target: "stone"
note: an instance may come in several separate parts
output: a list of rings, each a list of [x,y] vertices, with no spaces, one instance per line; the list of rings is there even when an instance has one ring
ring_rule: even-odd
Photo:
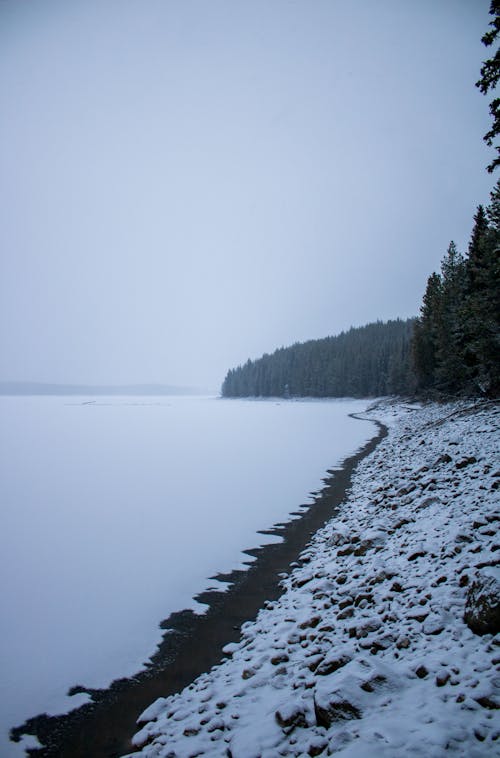
[[[479,571],[472,582],[467,595],[464,613],[464,621],[473,632],[480,635],[487,634],[497,634],[500,630],[500,581],[486,571]]]
[[[368,539],[362,541],[358,547],[354,551],[354,556],[359,557],[364,556],[368,551],[374,547],[374,542]]]
[[[289,661],[289,656],[285,653],[281,654],[279,654],[275,656],[270,659],[271,664],[275,666]]]
[[[323,738],[316,738],[312,743],[311,741],[308,751],[308,755],[313,757],[320,755],[327,749],[328,745],[328,741]]]
[[[414,552],[407,556],[407,560],[410,561],[416,560],[418,558],[427,556],[427,552],[423,550],[419,550]]]
[[[314,628],[318,625],[321,620],[321,617],[317,616],[313,616],[312,618],[308,619],[300,624],[299,627],[301,629]]]
[[[441,687],[445,686],[449,680],[450,678],[450,672],[446,671],[441,671],[436,677],[436,686]]]
[[[455,464],[455,468],[457,469],[461,469],[466,467],[467,466],[477,462],[477,460],[474,456],[470,456],[462,459]]]
[[[438,635],[444,630],[445,626],[441,617],[436,614],[433,614],[426,619],[423,624],[422,631],[427,635]]]
[[[348,618],[351,618],[354,614],[354,609],[352,606],[348,606],[350,607],[347,607],[339,613],[337,615],[337,620],[344,620]]]
[[[302,703],[294,703],[292,702],[283,704],[275,713],[275,719],[278,724],[287,734],[297,727],[308,727],[307,717]]]
[[[500,698],[493,696],[482,696],[474,699],[480,706],[489,710],[496,710],[500,709]]]
[[[348,596],[342,600],[338,602],[338,606],[339,610],[343,610],[353,604],[353,600],[352,596]]]
[[[399,649],[407,649],[410,645],[410,639],[407,637],[400,637],[397,641],[395,646]]]
[[[382,622],[375,617],[370,619],[365,620],[364,622],[357,626],[355,636],[359,639],[365,637],[370,633],[376,631],[381,628]]]
[[[323,676],[326,676],[336,671],[344,666],[351,661],[350,657],[346,655],[340,655],[336,657],[326,657],[319,665],[316,670],[316,674]]]
[[[364,682],[360,685],[361,689],[368,693],[373,693],[379,688],[387,682],[387,678],[382,675],[377,675],[368,680]]]
[[[314,707],[317,725],[322,726],[328,729],[334,722],[356,719],[360,719],[362,715],[360,709],[353,704],[339,691],[335,691],[326,696],[319,696],[316,691],[314,698]]]
[[[445,453],[444,453],[437,459],[434,465],[438,465],[442,463],[446,464],[451,462],[452,460],[451,456],[449,454]]]

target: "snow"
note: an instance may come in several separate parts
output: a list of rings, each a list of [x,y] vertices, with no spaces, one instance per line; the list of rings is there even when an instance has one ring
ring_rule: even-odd
[[[462,620],[468,588],[478,570],[497,574],[499,502],[498,408],[492,404],[406,405],[385,400],[366,415],[386,422],[390,432],[373,453],[358,465],[351,490],[337,516],[315,535],[298,564],[283,581],[283,596],[263,608],[256,621],[243,626],[240,642],[226,647],[227,658],[178,694],[160,700],[138,719],[140,730],[132,740],[142,758],[187,758],[199,755],[238,758],[290,756],[339,755],[345,758],[398,758],[405,756],[436,758],[452,755],[474,758],[500,755],[500,727],[495,710],[500,706],[500,643],[498,636],[474,634]]]
[[[0,753],[4,756],[23,755],[23,747],[7,742],[8,729],[41,712],[62,713],[89,700],[85,694],[66,697],[70,686],[106,687],[114,678],[136,674],[161,640],[160,621],[181,608],[205,609],[192,597],[215,583],[208,577],[240,567],[252,560],[241,551],[281,538],[256,532],[288,519],[290,512],[309,500],[308,491],[320,488],[326,470],[350,455],[375,433],[374,423],[349,419],[346,414],[366,409],[366,401],[294,402],[227,401],[214,398],[98,398],[50,397],[0,397],[0,567],[2,606],[0,625]]]

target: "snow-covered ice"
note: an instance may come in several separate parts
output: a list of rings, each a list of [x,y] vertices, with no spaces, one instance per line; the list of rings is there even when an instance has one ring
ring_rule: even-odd
[[[65,696],[69,687],[78,683],[87,687],[106,687],[114,678],[131,675],[139,671],[162,637],[158,624],[172,612],[187,607],[204,610],[191,599],[212,584],[208,577],[240,567],[250,558],[241,551],[280,538],[255,533],[285,519],[319,487],[326,470],[354,452],[376,432],[374,424],[350,419],[347,414],[367,408],[367,401],[295,402],[226,401],[215,398],[124,398],[0,397],[0,566],[2,609],[0,621],[0,755],[22,755],[22,747],[7,742],[8,729],[41,712],[61,713],[86,701],[87,695]]]
[[[201,756],[240,758],[275,758],[279,756],[341,755],[345,758],[443,758],[450,755],[478,758],[500,755],[500,641],[497,634],[473,632],[463,619],[471,587],[479,576],[494,583],[499,563],[499,408],[492,404],[405,405],[386,401],[367,414],[388,424],[390,434],[357,468],[351,490],[337,516],[313,537],[298,566],[283,580],[284,595],[261,610],[256,621],[244,625],[240,642],[225,647],[227,658],[177,695],[159,699],[140,717],[134,743],[143,758],[191,758]]]

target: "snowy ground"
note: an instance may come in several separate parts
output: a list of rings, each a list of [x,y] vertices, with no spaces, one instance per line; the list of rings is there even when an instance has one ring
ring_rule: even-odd
[[[498,573],[498,486],[500,474],[498,455],[498,408],[491,406],[473,410],[469,404],[414,406],[384,403],[370,413],[388,425],[391,432],[371,456],[360,463],[350,493],[338,516],[316,535],[297,566],[283,581],[285,592],[279,600],[263,609],[255,622],[245,624],[240,643],[226,647],[228,658],[179,694],[155,702],[141,717],[134,743],[145,758],[210,756],[238,758],[332,755],[359,758],[415,756],[434,758],[451,754],[471,758],[500,755],[499,692],[500,643],[498,636],[474,634],[463,621],[467,592],[477,572]]]

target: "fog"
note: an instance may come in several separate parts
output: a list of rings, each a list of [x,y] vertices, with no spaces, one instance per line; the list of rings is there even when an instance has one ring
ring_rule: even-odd
[[[484,169],[492,156],[481,140],[489,125],[487,100],[473,87],[487,52],[480,41],[488,23],[488,0],[408,0],[225,1],[101,0],[24,2],[2,0],[0,12],[0,380],[101,383],[161,382],[218,389],[228,367],[295,341],[332,334],[370,320],[416,315],[428,275],[436,268],[452,237],[462,250],[466,246],[476,205],[487,200],[493,181]]]

